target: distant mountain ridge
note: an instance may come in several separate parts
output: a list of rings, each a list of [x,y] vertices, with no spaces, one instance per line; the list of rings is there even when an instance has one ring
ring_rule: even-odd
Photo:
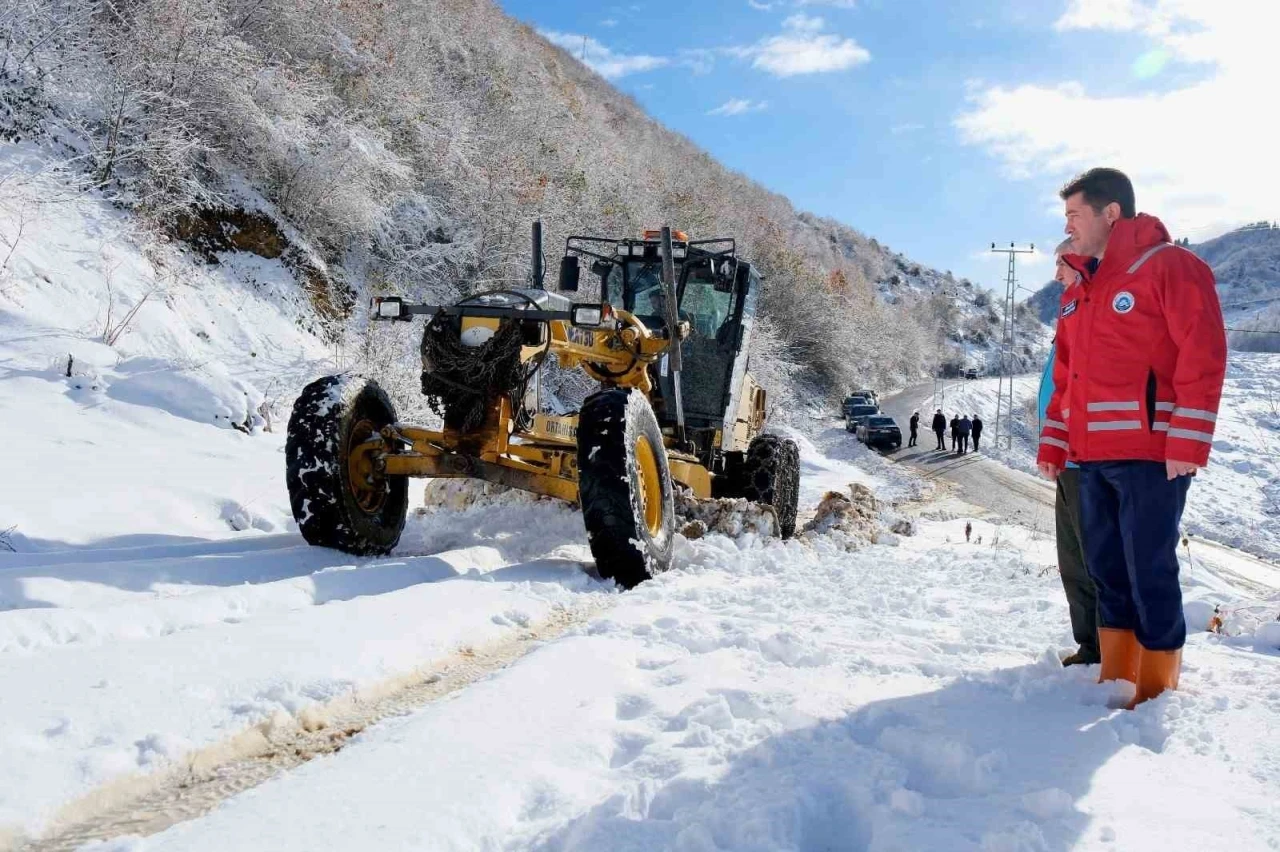
[[[1225,319],[1229,327],[1248,327],[1267,317],[1280,314],[1280,228],[1275,223],[1262,222],[1242,227],[1201,243],[1179,242],[1207,262],[1214,272]],[[1042,322],[1051,325],[1055,324],[1063,287],[1055,281],[1050,281],[1024,302]],[[1262,324],[1269,329],[1280,329],[1280,321]]]

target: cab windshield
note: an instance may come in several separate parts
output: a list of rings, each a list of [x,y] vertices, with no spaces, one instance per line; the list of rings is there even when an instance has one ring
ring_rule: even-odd
[[[649,326],[665,326],[666,318],[665,294],[662,286],[660,260],[641,260],[637,259],[613,266],[605,282],[604,291],[606,300],[631,311]],[[717,291],[710,262],[694,263],[686,269],[682,265],[677,267],[677,275],[688,275],[682,283],[679,319],[688,321],[699,334],[714,337],[731,316],[733,292]]]

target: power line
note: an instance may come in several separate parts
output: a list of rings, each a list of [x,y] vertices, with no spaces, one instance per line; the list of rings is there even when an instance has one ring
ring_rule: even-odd
[[[1018,286],[1016,275],[1016,258],[1018,254],[1034,254],[1034,243],[1027,248],[1018,248],[1011,242],[1008,248],[999,248],[992,242],[990,252],[1007,254],[1008,263],[1006,281],[1005,312],[1002,333],[995,436],[994,445],[998,447],[1002,436],[1007,438],[1010,451],[1013,443],[1013,418],[1015,362],[1016,358],[1015,345],[1016,323],[1015,297]],[[1001,427],[1002,413],[1005,421],[1004,434]],[[1005,386],[1007,376],[1007,391]]]
[[[1239,328],[1226,327],[1225,330],[1234,333],[1259,334],[1280,334],[1280,330],[1243,329]]]

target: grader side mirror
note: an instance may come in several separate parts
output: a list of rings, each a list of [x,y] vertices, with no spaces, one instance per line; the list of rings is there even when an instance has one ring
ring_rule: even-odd
[[[566,255],[561,262],[559,274],[559,292],[576,292],[579,287],[580,270],[578,257],[571,255]]]

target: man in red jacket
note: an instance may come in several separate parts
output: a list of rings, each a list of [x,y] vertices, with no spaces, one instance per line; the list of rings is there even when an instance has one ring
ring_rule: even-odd
[[[1185,636],[1176,547],[1190,477],[1208,462],[1226,366],[1226,334],[1212,271],[1190,251],[1174,245],[1158,218],[1136,212],[1133,187],[1123,172],[1098,168],[1084,173],[1061,190],[1073,251],[1063,259],[1081,274],[1081,281],[1063,292],[1053,373],[1055,389],[1047,407],[1038,456],[1040,471],[1053,480],[1069,460],[1081,466],[1081,522],[1087,567],[1098,589],[1101,680],[1128,679],[1137,685],[1133,706],[1177,686]]]

